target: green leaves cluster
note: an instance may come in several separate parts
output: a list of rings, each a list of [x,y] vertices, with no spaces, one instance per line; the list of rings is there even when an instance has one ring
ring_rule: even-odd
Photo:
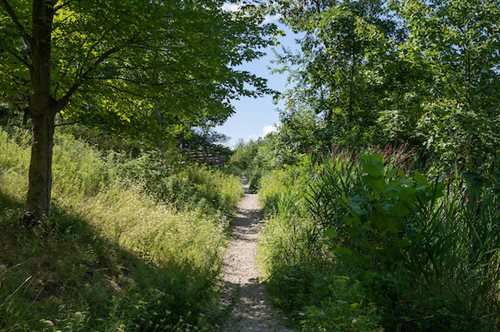
[[[332,220],[325,232],[328,239],[334,243],[340,234],[345,237],[346,244],[351,247],[362,252],[358,258],[362,259],[364,255],[369,255],[364,258],[375,259],[379,265],[381,260],[395,264],[394,259],[399,260],[399,250],[403,249],[408,244],[403,235],[407,226],[404,219],[415,212],[418,206],[427,206],[431,200],[434,201],[443,196],[444,183],[429,183],[425,176],[418,172],[411,177],[406,176],[403,171],[393,168],[385,169],[382,155],[363,155],[360,160],[362,168],[351,172],[347,177],[359,177],[357,182],[346,192],[336,192],[342,197],[338,205],[341,210],[337,217],[337,222]],[[329,196],[323,195],[317,198],[313,195],[308,201],[314,212],[317,203],[328,205],[336,193],[329,192]],[[354,254],[350,248],[334,247],[333,252]],[[324,219],[320,212],[314,215]],[[313,193],[318,190],[314,188]]]
[[[178,2],[152,1],[148,2],[132,0],[117,3],[98,0],[80,0],[76,1],[54,1],[55,14],[52,27],[51,86],[51,98],[62,105],[61,122],[80,122],[134,135],[150,137],[168,136],[167,129],[174,130],[179,125],[190,127],[210,122],[217,124],[225,120],[234,111],[229,101],[240,96],[257,96],[270,91],[266,86],[265,80],[243,70],[235,69],[237,65],[250,61],[262,55],[259,49],[273,42],[274,26],[262,24],[264,17],[255,13],[249,15],[252,6],[243,7],[237,14],[221,10],[223,2],[218,0]],[[0,7],[0,68],[4,74],[0,82],[0,100],[13,109],[22,109],[28,106],[31,55],[30,46],[26,41],[31,33],[31,1],[5,1],[13,9],[10,13],[6,4]]]
[[[300,52],[284,52],[278,61],[284,71],[289,71],[295,87],[284,94],[287,108],[283,116],[286,121],[301,121],[296,113],[317,114],[311,128],[317,128],[315,135],[303,142],[314,140],[315,144],[330,146],[325,152],[331,152],[331,145],[351,146],[364,148],[389,144],[410,146],[425,154],[434,154],[445,164],[458,159],[469,168],[486,170],[497,163],[500,126],[498,65],[499,61],[499,40],[496,19],[500,14],[500,8],[495,1],[424,0],[359,0],[355,1],[316,1],[306,2],[276,1],[273,8],[283,14],[283,22],[300,35]]]
[[[32,115],[33,151],[29,175],[26,220],[50,214],[52,172],[51,168],[54,131],[57,125],[79,122],[100,127],[106,131],[140,138],[163,151],[166,140],[175,138],[181,133],[197,126],[213,126],[222,122],[234,111],[229,100],[242,96],[257,96],[270,92],[263,79],[245,71],[235,69],[236,65],[255,59],[262,55],[259,49],[272,43],[275,26],[263,23],[264,19],[250,4],[234,14],[223,10],[222,0],[208,0],[181,2],[128,0],[117,3],[99,0],[15,0],[1,0],[0,5],[0,21],[4,33],[0,50],[0,69],[6,68],[9,73],[5,82],[0,82],[0,103],[12,108],[25,109],[24,115]]]
[[[498,190],[476,175],[459,173],[431,180],[430,176],[416,171],[410,174],[394,166],[379,155],[348,156],[344,154],[321,162],[312,161],[308,158],[299,166],[276,170],[264,176],[260,193],[269,215],[262,244],[271,292],[280,306],[290,312],[304,330],[318,331],[344,329],[359,331],[408,329],[414,331],[466,331],[470,330],[494,331],[499,322],[497,288],[500,279],[499,260],[500,226],[497,219],[500,214]],[[344,287],[337,282],[341,278],[346,281]]]
[[[480,318],[498,305],[494,289],[500,278],[497,267],[499,235],[498,214],[498,195],[493,189],[479,182],[466,185],[454,178],[430,180],[418,171],[410,177],[400,170],[384,163],[381,155],[363,155],[358,165],[341,158],[324,164],[308,184],[305,199],[308,214],[316,225],[316,232],[322,232],[325,246],[329,252],[356,271],[357,276],[376,296],[380,296],[379,305],[393,307],[384,314],[389,324],[401,324],[402,318],[424,330],[430,326],[441,326],[445,330],[449,328],[441,324],[444,320],[459,330],[463,323],[472,328],[476,324],[486,331],[495,324],[495,318],[489,320]],[[418,322],[421,312],[431,312],[439,307],[444,308],[428,322]],[[392,301],[412,303],[401,307]]]

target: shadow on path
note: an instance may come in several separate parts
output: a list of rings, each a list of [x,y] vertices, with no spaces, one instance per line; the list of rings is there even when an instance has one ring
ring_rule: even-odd
[[[223,302],[227,306],[234,306],[229,318],[223,328],[225,332],[246,331],[250,332],[263,331],[277,331],[284,332],[291,331],[280,324],[276,313],[269,304],[264,284],[260,284],[258,267],[256,261],[257,249],[260,227],[260,209],[256,194],[246,194],[239,205],[237,217],[232,226],[232,238],[225,255],[224,261],[225,265]]]

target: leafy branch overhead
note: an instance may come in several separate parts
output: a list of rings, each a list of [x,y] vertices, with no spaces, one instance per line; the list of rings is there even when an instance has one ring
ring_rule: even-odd
[[[457,151],[469,168],[494,163],[500,131],[499,104],[499,41],[497,24],[500,8],[497,1],[469,0],[416,0],[296,1],[280,0],[270,2],[271,11],[281,13],[283,22],[300,35],[298,51],[284,50],[277,60],[281,72],[289,72],[293,87],[283,95],[288,110],[284,115],[284,121],[295,117],[294,112],[306,114],[315,113],[319,126],[316,145],[329,145],[336,144],[363,147],[379,145],[409,145],[420,150],[441,155],[444,161],[451,162],[455,159]]]
[[[55,103],[54,112],[62,112],[65,118],[91,123],[114,123],[117,130],[121,125],[145,123],[144,118],[153,117],[159,109],[164,117],[176,122],[195,123],[208,117],[222,121],[234,111],[228,100],[242,95],[257,96],[271,92],[266,86],[265,80],[245,71],[237,70],[234,66],[261,56],[259,49],[272,43],[275,27],[271,25],[262,25],[263,17],[258,15],[246,15],[242,12],[230,13],[222,10],[220,1],[198,1],[193,3],[126,1],[114,2],[94,0],[79,1],[54,1],[46,3],[53,13],[51,56],[50,64],[51,72],[50,94]],[[19,107],[26,103],[28,92],[33,43],[30,1],[2,0],[0,9],[1,37],[0,69],[8,76],[0,83],[6,100]],[[21,86],[11,82],[24,82]]]

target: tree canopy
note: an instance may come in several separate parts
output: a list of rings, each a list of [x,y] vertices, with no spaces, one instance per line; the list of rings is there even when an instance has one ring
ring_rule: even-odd
[[[260,56],[259,48],[271,43],[273,27],[261,25],[262,16],[244,14],[245,10],[235,13],[222,11],[222,1],[164,2],[122,1],[118,3],[94,0],[84,1],[54,1],[50,63],[51,73],[50,93],[65,121],[78,121],[120,130],[126,129],[137,133],[156,132],[159,124],[202,124],[208,119],[218,122],[225,120],[234,110],[228,101],[241,95],[254,96],[268,92],[264,80],[248,72],[236,70],[235,66]],[[6,77],[1,81],[2,99],[12,108],[22,109],[28,106],[32,36],[30,1],[2,1],[0,67]]]
[[[500,140],[499,83],[499,40],[496,19],[500,14],[500,8],[497,1],[419,0],[366,0],[346,1],[274,1],[270,10],[282,13],[282,21],[303,36],[299,40],[300,52],[284,51],[278,60],[282,71],[288,71],[295,86],[283,95],[286,102],[283,134],[288,136],[294,118],[299,124],[312,113],[316,115],[314,140],[310,136],[299,144],[332,146],[337,145],[364,148],[389,144],[410,146],[428,154],[438,154],[446,163],[459,159],[473,169],[493,164],[498,156],[497,144]]]
[[[264,17],[251,4],[243,6],[236,12],[223,11],[221,0],[183,1],[178,2],[129,0],[117,2],[98,0],[35,0],[1,0],[0,5],[0,70],[6,74],[0,83],[0,101],[18,113],[22,110],[32,118],[33,140],[27,210],[35,215],[48,214],[50,204],[52,147],[56,116],[60,122],[81,122],[101,126],[107,130],[118,131],[155,139],[171,135],[180,127],[190,127],[208,122],[219,123],[227,118],[233,111],[230,100],[242,96],[257,96],[271,91],[266,87],[265,80],[245,71],[234,69],[239,65],[263,55],[259,49],[273,42],[274,25],[263,24]]]

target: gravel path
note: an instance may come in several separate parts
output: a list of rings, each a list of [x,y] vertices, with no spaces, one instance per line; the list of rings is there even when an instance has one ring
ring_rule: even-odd
[[[255,332],[259,331],[282,332],[292,332],[287,328],[283,327],[278,321],[276,312],[272,309],[268,301],[264,285],[260,283],[258,266],[256,262],[257,244],[259,239],[260,221],[260,208],[256,194],[246,194],[238,206],[237,218],[232,227],[232,237],[224,258],[225,270],[223,277],[225,285],[223,300],[228,306],[232,302],[233,309],[222,331],[227,332]]]

